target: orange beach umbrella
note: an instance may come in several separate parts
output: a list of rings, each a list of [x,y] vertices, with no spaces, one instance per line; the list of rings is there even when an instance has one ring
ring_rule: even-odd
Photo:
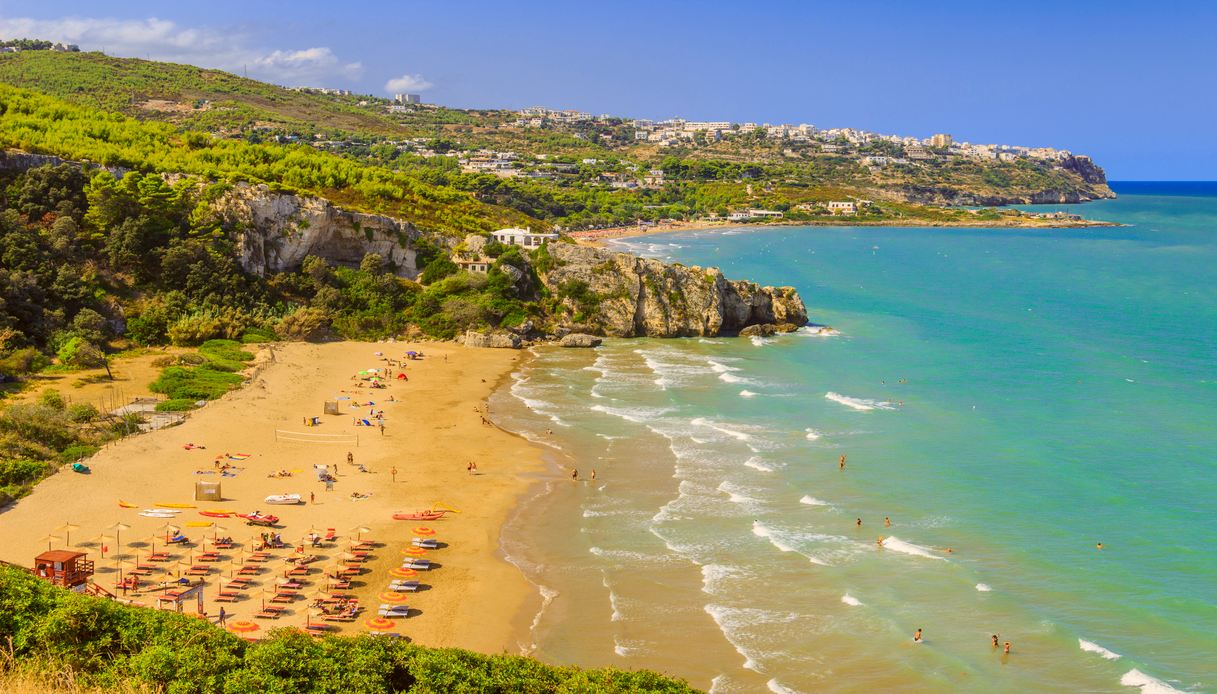
[[[364,626],[368,629],[374,631],[385,632],[393,630],[396,626],[393,621],[382,617],[377,617],[365,621]]]
[[[413,529],[413,531],[416,535],[425,536],[431,536],[435,534],[435,530],[429,527],[423,526],[418,526]]]
[[[260,629],[260,625],[254,622],[247,620],[237,620],[228,623],[227,628],[231,631],[239,633],[250,633]]]
[[[408,598],[405,594],[394,591],[386,591],[379,594],[379,599],[387,603],[396,603],[398,604],[407,602]]]
[[[417,570],[401,567],[394,567],[387,572],[392,576],[398,578],[411,578],[417,576],[418,574]]]
[[[402,550],[402,554],[415,557],[422,556],[426,555],[427,551],[425,548],[419,547],[409,547]]]

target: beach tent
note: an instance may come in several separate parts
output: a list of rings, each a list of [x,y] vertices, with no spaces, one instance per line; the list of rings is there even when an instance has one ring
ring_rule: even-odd
[[[195,482],[195,500],[202,501],[222,501],[221,487],[220,482],[202,481]]]
[[[340,414],[339,410],[339,406],[337,401],[326,401],[324,404],[324,413],[327,415],[336,415]]]

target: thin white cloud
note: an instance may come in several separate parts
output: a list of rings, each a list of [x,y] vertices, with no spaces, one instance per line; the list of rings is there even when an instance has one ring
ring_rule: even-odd
[[[87,17],[70,17],[50,20],[0,17],[0,38],[37,38],[79,44],[83,50],[103,50],[110,55],[146,58],[216,68],[288,85],[344,86],[342,81],[357,79],[364,73],[360,62],[344,62],[327,47],[314,47],[302,49],[276,49],[259,47],[246,32],[213,26],[183,27],[172,21],[152,17],[145,19],[126,19]]]
[[[388,80],[385,85],[385,90],[390,93],[422,92],[430,88],[434,85],[418,74],[403,74],[405,75]]]

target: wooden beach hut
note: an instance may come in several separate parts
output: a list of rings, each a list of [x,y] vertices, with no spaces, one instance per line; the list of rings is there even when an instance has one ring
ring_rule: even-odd
[[[84,591],[94,572],[94,563],[82,552],[67,550],[48,550],[37,555],[34,560],[33,573],[55,585],[78,591]]]

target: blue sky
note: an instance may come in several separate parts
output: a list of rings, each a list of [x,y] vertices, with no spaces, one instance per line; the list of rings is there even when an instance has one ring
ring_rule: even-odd
[[[759,0],[748,2],[510,2],[400,1],[325,3],[306,1],[114,2],[0,0],[0,36],[63,39],[112,54],[179,61],[226,69],[279,83],[342,87],[383,95],[402,85],[436,103],[462,107],[521,107],[535,104],[635,116],[816,124],[921,136],[947,131],[963,141],[1055,146],[1093,155],[1113,179],[1217,179],[1217,3],[1060,0],[1053,2],[806,2]]]

